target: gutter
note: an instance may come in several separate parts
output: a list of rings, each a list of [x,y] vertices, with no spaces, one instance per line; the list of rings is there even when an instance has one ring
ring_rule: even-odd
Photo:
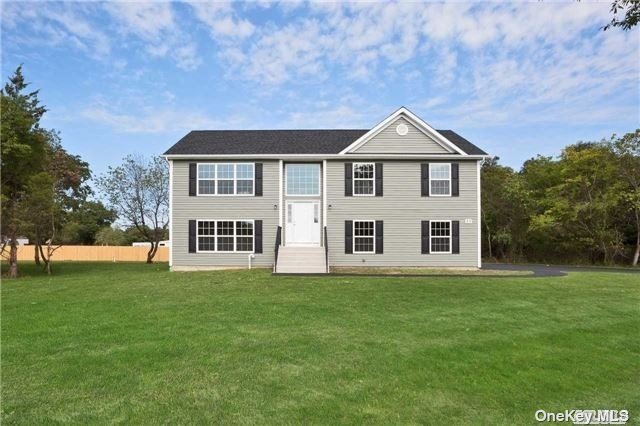
[[[223,154],[219,155],[211,154],[166,154],[161,156],[168,160],[205,160],[228,159],[261,159],[284,160],[299,160],[303,159],[318,160],[336,160],[359,159],[372,159],[401,160],[405,159],[432,160],[443,160],[472,161],[485,160],[491,156],[487,154],[483,155],[435,154],[348,154],[333,154],[329,155],[311,154]]]

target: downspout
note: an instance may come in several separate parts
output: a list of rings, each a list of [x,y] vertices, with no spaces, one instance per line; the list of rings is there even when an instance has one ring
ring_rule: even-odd
[[[254,257],[256,256],[252,253],[248,255],[248,268],[249,270],[252,269],[252,259],[256,258]]]

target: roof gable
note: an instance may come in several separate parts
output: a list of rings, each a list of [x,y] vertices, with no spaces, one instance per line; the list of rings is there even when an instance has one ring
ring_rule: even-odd
[[[402,118],[409,122],[418,130],[434,142],[440,145],[449,153],[467,155],[467,153],[458,147],[421,119],[404,107],[401,107],[341,152],[341,154],[354,153],[361,147],[366,144],[379,134],[392,125],[397,119]]]
[[[363,144],[348,152],[350,153],[365,154],[447,154],[456,153],[453,149],[436,140],[426,133],[421,130],[403,116],[400,116]]]

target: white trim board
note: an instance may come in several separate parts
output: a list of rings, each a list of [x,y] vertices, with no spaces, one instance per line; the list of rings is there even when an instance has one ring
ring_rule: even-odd
[[[169,164],[169,227],[168,225],[169,233],[169,241],[171,242],[171,246],[169,248],[169,267],[171,268],[173,265],[173,246],[174,248],[173,239],[173,198],[173,183],[174,179],[173,160],[167,160]]]
[[[456,154],[371,154],[347,153],[346,155],[338,154],[184,154],[162,155],[166,160],[214,160],[245,159],[258,160],[262,159],[267,160],[292,160],[292,161],[304,159],[331,160],[345,160],[345,158],[381,159],[392,160],[451,160],[463,161],[466,160],[482,160],[490,157],[490,155],[475,155],[465,154],[464,156]]]
[[[453,153],[456,152],[464,157],[469,155],[463,151],[438,132],[423,120],[404,107],[401,107],[346,148],[340,152],[340,155],[351,153],[351,151],[359,149],[362,146],[401,116],[402,116],[419,130],[439,144],[444,148]]]

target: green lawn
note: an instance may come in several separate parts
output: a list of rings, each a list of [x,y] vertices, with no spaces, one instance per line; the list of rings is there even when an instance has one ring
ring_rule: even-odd
[[[52,279],[23,264],[24,279],[2,281],[2,423],[202,423],[289,424],[312,423],[440,423],[531,424],[536,409],[559,411],[572,408],[628,409],[634,422],[640,421],[640,276],[631,274],[577,273],[555,278],[439,277],[275,277],[265,270],[201,273],[169,273],[165,264],[56,264]]]

